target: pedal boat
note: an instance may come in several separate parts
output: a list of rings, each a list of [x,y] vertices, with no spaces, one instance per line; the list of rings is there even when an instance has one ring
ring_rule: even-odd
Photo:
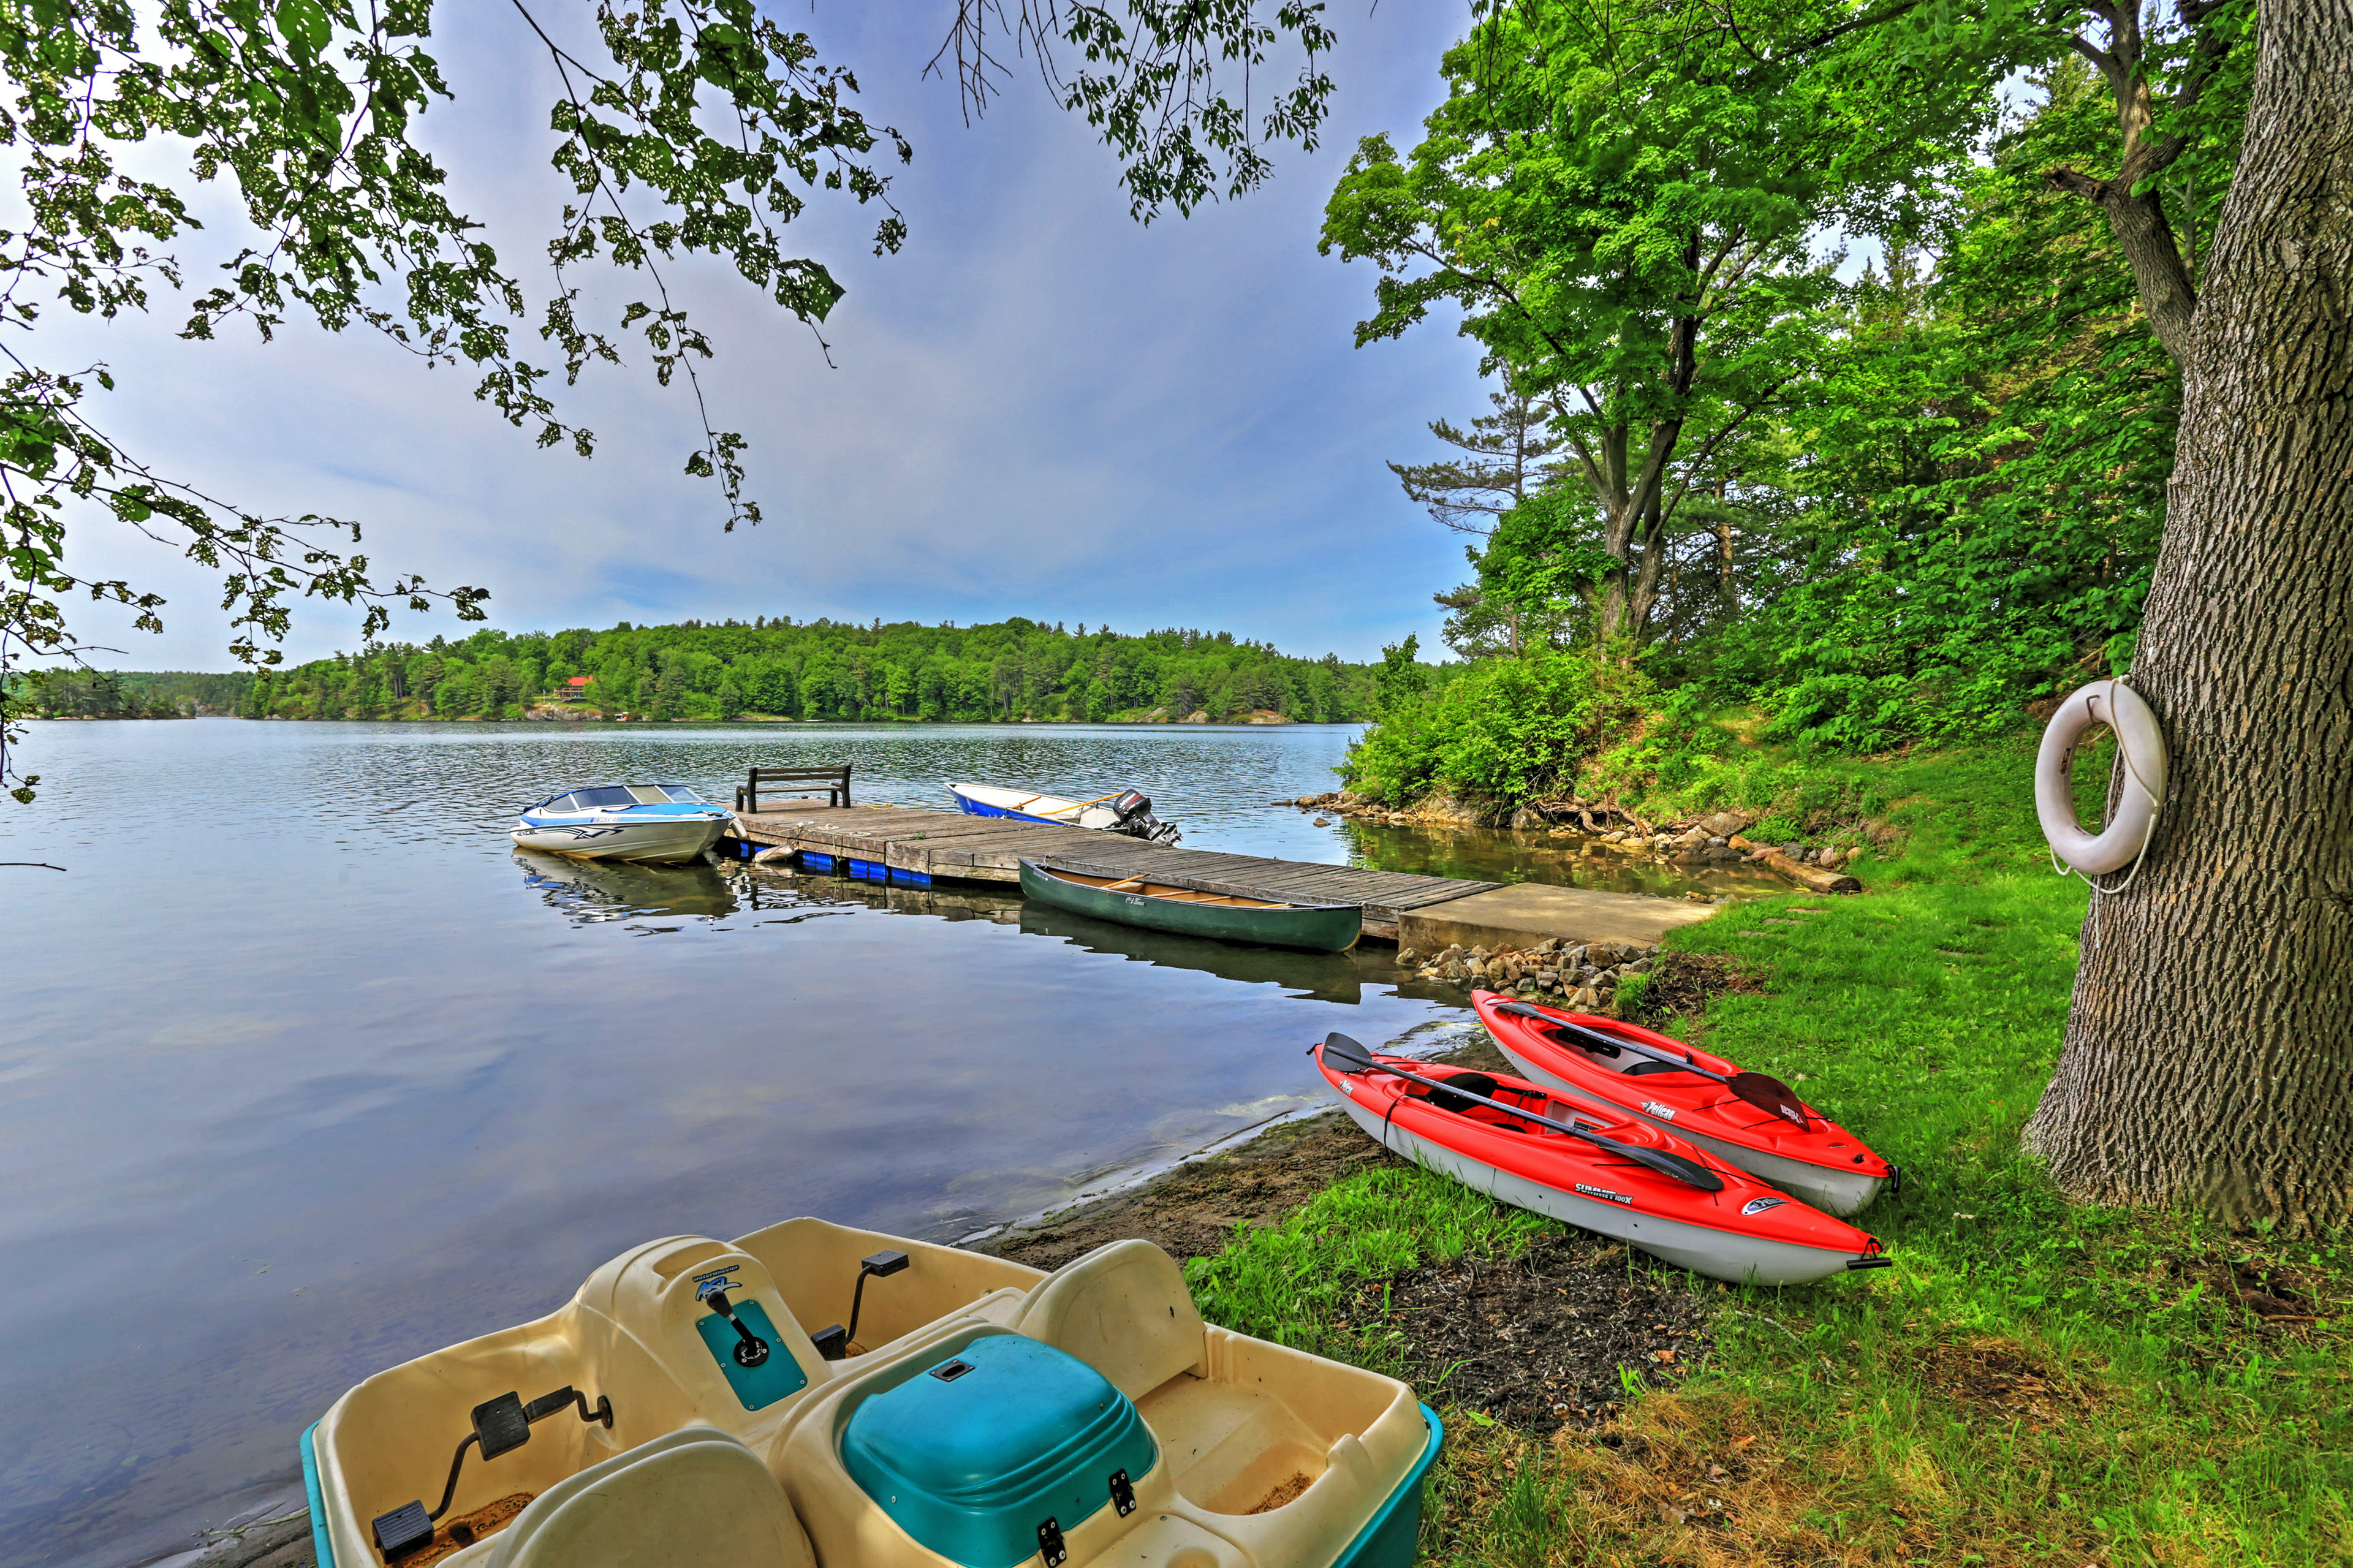
[[[1026,898],[1076,913],[1140,928],[1223,941],[1333,953],[1353,948],[1362,931],[1362,907],[1285,903],[1219,892],[1208,884],[1166,876],[1106,877],[1024,859],[1019,862],[1019,882]]]
[[[1017,788],[952,783],[945,786],[964,814],[1046,825],[1069,826],[1111,832],[1173,846],[1182,838],[1177,827],[1154,816],[1150,797],[1130,788],[1082,801]]]
[[[585,858],[634,862],[679,863],[695,860],[720,837],[731,820],[730,814],[683,784],[596,785],[554,795],[523,811],[511,836],[523,848]]]
[[[626,1568],[692,1560],[770,1568],[1410,1568],[1423,1482],[1443,1435],[1405,1384],[1204,1323],[1174,1260],[1146,1241],[1112,1243],[1050,1274],[981,1255],[800,1218],[729,1242],[678,1236],[643,1245],[598,1268],[567,1305],[545,1318],[431,1353],[373,1376],[339,1399],[300,1439],[318,1568]]]
[[[1501,1050],[1521,1074],[1550,1089],[1615,1114],[1639,1117],[1829,1214],[1843,1216],[1860,1213],[1888,1183],[1901,1184],[1900,1170],[1868,1148],[1860,1138],[1801,1100],[1795,1101],[1803,1121],[1759,1108],[1732,1093],[1718,1078],[1683,1069],[1624,1047],[1641,1046],[1686,1061],[1710,1075],[1730,1078],[1742,1071],[1736,1064],[1658,1032],[1616,1019],[1534,1007],[1543,1019],[1504,1009],[1513,999],[1487,991],[1473,991],[1473,1005]]]
[[[1891,1264],[1875,1238],[1772,1188],[1643,1121],[1560,1100],[1540,1084],[1368,1052],[1373,1060],[1446,1085],[1437,1090],[1380,1071],[1345,1072],[1324,1060],[1325,1046],[1314,1049],[1326,1082],[1352,1120],[1388,1149],[1504,1202],[1619,1240],[1695,1273],[1730,1281],[1770,1285],[1801,1284]],[[1465,1098],[1479,1095],[1645,1150],[1662,1151],[1695,1161],[1721,1184],[1710,1192],[1580,1140]]]

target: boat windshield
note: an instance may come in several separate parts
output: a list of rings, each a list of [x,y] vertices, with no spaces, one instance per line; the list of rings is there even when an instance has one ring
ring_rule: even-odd
[[[687,786],[676,784],[603,785],[578,790],[550,799],[542,809],[554,814],[624,808],[638,805],[691,804],[706,805],[709,802]]]
[[[538,809],[556,814],[629,807],[636,805],[692,804],[704,805],[710,804],[689,786],[676,784],[597,786],[575,791],[552,798]]]

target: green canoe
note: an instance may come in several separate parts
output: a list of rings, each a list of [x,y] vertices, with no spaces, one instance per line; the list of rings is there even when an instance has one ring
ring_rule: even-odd
[[[1020,884],[1026,897],[1075,913],[1151,930],[1230,942],[1329,952],[1342,952],[1355,945],[1362,931],[1361,907],[1285,904],[1226,894],[1212,887],[1166,877],[1120,879],[1024,860],[1020,861]]]

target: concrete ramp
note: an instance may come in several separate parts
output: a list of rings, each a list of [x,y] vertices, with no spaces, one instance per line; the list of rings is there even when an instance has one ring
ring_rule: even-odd
[[[1522,950],[1553,935],[1581,944],[1605,941],[1653,945],[1677,927],[1705,919],[1715,912],[1713,905],[1634,894],[1531,883],[1523,883],[1473,893],[1400,912],[1398,942],[1425,955],[1451,945]]]

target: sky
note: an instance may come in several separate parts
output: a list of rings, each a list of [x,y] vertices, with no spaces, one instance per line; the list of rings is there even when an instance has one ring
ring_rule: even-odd
[[[776,616],[974,624],[1015,615],[1136,632],[1174,625],[1228,630],[1302,655],[1367,658],[1410,632],[1436,645],[1435,593],[1463,579],[1462,546],[1404,496],[1384,462],[1426,460],[1440,450],[1426,426],[1484,411],[1475,348],[1444,319],[1358,351],[1352,329],[1371,309],[1374,269],[1316,255],[1323,203],[1360,136],[1383,131],[1407,147],[1442,93],[1437,61],[1467,20],[1460,4],[1335,5],[1335,113],[1317,153],[1279,149],[1271,186],[1143,227],[1130,218],[1113,156],[1019,69],[983,120],[967,124],[954,84],[920,79],[950,16],[947,0],[866,7],[827,0],[773,12],[857,72],[868,116],[906,132],[916,152],[891,187],[912,233],[896,257],[871,255],[874,209],[819,198],[786,239],[829,266],[849,292],[825,326],[834,369],[805,327],[708,264],[671,274],[719,349],[703,379],[718,426],[744,431],[763,524],[725,533],[717,487],[680,471],[698,435],[684,385],[659,388],[640,351],[557,396],[600,440],[593,460],[540,448],[473,399],[467,369],[430,368],[367,333],[290,326],[267,344],[241,327],[207,344],[176,339],[184,308],[164,291],[152,316],[103,323],[49,313],[37,352],[52,366],[107,361],[120,383],[90,412],[127,451],[255,512],[356,517],[375,567],[489,589],[490,624],[512,631]],[[553,78],[512,7],[450,7],[432,47],[459,99],[428,113],[420,136],[451,171],[453,194],[531,283],[565,188],[547,166]],[[168,595],[164,636],[138,634],[100,608],[73,612],[114,668],[232,668],[216,579],[102,523],[78,531],[69,559],[85,575],[124,576]],[[233,210],[208,191],[198,205],[209,227],[174,246],[194,289],[245,239]],[[305,600],[284,647],[290,662],[357,646],[358,611]],[[643,289],[610,270],[590,277],[583,309],[611,314]],[[398,612],[390,637],[408,641],[462,630],[453,616]]]

